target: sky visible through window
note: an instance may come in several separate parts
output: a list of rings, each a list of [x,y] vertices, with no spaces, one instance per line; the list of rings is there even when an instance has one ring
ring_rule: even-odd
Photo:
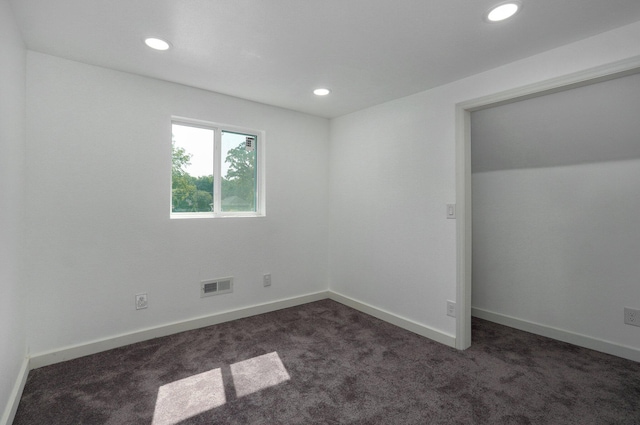
[[[193,177],[197,177],[213,175],[213,167],[214,131],[210,129],[174,124],[172,127],[173,136],[177,147],[183,147],[187,153],[191,154],[190,165],[185,166],[184,170]],[[223,144],[221,153],[222,163],[221,176],[226,176],[230,165],[224,161],[227,156],[229,149],[237,146],[245,141],[245,136],[228,133],[225,137],[230,137],[237,138],[237,143],[229,144]]]

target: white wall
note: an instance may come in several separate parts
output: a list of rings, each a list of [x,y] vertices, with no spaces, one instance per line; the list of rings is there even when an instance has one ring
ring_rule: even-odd
[[[634,347],[640,353],[640,329],[623,324],[623,306],[640,308],[640,230],[638,185],[640,181],[640,121],[636,118],[640,107],[640,73],[474,112],[471,116],[471,133],[473,185],[473,306],[481,317],[498,314],[498,320],[519,320],[518,326],[540,325],[538,332],[564,332],[563,339],[575,339],[576,334],[589,340],[580,343],[589,346],[606,341],[616,346]]]
[[[327,280],[328,120],[174,84],[74,62],[30,51],[27,57],[27,244],[29,263],[28,280],[30,286],[28,336],[33,355],[156,326],[325,290]],[[266,130],[266,218],[169,219],[171,148],[170,116],[174,115],[258,129]],[[234,294],[199,299],[200,280],[234,275]],[[148,292],[149,309],[138,311],[134,310],[134,294]],[[272,272],[272,286],[264,289],[261,275]]]
[[[455,335],[455,320],[446,316],[446,299],[456,300],[456,233],[454,221],[445,219],[445,203],[455,202],[455,104],[640,55],[640,23],[636,23],[434,89],[332,120],[331,131],[331,190],[330,289],[384,309],[449,335]]]
[[[421,124],[442,119],[449,111],[432,109],[421,94],[332,120],[331,167],[331,224],[332,236],[330,244],[331,290],[451,335],[454,331],[451,318],[444,316],[446,299],[455,299],[455,221],[445,219],[445,204],[455,201],[454,168],[454,150],[439,142],[442,136],[439,131]]]
[[[16,382],[26,355],[25,316],[25,296],[22,275],[24,225],[24,167],[25,85],[25,48],[14,20],[11,8],[6,0],[0,0],[0,206],[0,421],[9,417],[5,407],[10,400],[12,390]]]
[[[640,328],[623,324],[623,307],[640,308],[640,228],[638,187],[640,183],[640,159],[543,168],[482,172],[473,175],[474,236],[473,307],[623,346],[640,349]]]

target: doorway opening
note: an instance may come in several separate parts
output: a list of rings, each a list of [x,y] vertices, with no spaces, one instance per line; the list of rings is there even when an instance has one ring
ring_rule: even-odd
[[[622,77],[640,72],[640,58],[634,58],[562,77],[506,91],[456,104],[456,196],[458,218],[457,223],[457,302],[459,307],[456,325],[456,348],[465,349],[472,345],[471,331],[472,257],[472,204],[471,135],[471,113],[477,111],[589,85]]]

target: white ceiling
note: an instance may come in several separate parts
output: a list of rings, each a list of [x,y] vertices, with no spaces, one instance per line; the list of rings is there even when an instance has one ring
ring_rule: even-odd
[[[87,63],[175,82],[325,117],[335,117],[440,85],[562,45],[640,20],[640,0],[523,0],[523,10],[510,21],[493,24],[485,23],[482,18],[485,11],[499,0],[10,0],[29,49]],[[142,43],[147,35],[168,39],[174,47],[166,52],[151,51]],[[312,95],[312,90],[320,86],[332,88],[332,95],[321,98]]]

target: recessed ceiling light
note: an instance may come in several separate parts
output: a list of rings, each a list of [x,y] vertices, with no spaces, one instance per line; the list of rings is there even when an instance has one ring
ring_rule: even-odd
[[[518,1],[512,1],[500,4],[490,9],[485,15],[485,20],[489,22],[499,22],[509,18],[515,15],[522,7],[522,3]]]
[[[325,96],[331,93],[332,92],[328,89],[324,88],[318,88],[313,91],[314,94],[318,96]]]
[[[172,46],[167,41],[157,38],[149,37],[151,38],[146,38],[144,41],[147,46],[153,49],[158,50],[167,50]]]

